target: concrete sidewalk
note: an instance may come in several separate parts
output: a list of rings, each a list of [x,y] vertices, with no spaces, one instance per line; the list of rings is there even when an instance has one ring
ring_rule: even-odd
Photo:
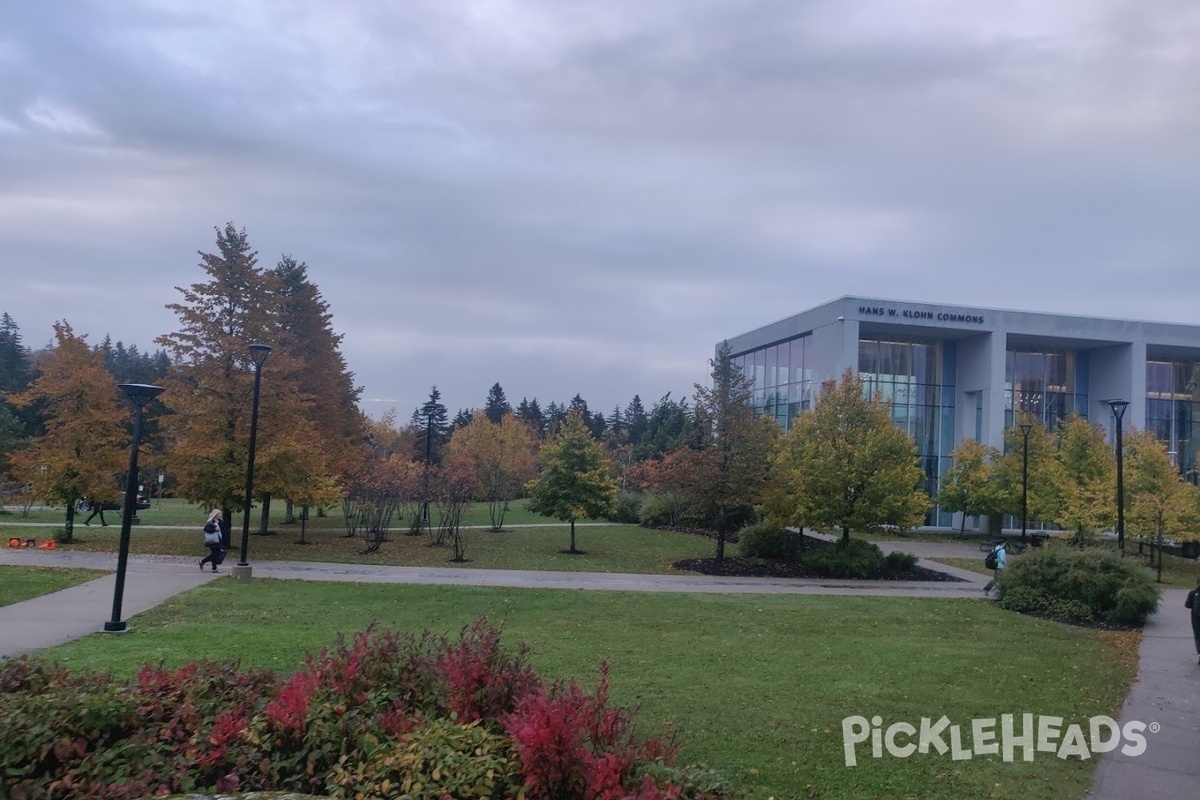
[[[112,570],[108,574],[81,585],[0,608],[0,658],[11,657],[67,642],[102,630],[103,624],[111,619],[115,580],[116,554],[22,550],[0,550],[0,564],[72,567]],[[151,609],[177,594],[205,583],[222,575],[197,569],[198,560],[131,558],[127,565],[121,613],[123,621]]]
[[[1159,610],[1146,623],[1139,652],[1139,674],[1127,697],[1118,722],[1123,730],[1128,722],[1139,721],[1147,725],[1145,753],[1133,757],[1122,754],[1119,749],[1101,756],[1087,800],[1129,800],[1139,798],[1180,798],[1200,796],[1200,670],[1194,648],[1188,609],[1184,608],[1186,590],[1164,590]]]

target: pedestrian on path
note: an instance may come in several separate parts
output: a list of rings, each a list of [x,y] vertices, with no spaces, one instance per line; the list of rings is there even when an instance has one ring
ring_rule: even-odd
[[[206,563],[211,563],[213,572],[218,572],[217,567],[224,559],[224,547],[222,539],[222,527],[221,523],[223,515],[221,509],[214,509],[210,514],[204,528],[204,543],[209,551],[209,555],[199,561],[201,571]]]
[[[1198,657],[1198,663],[1200,663],[1200,579],[1198,579],[1197,587],[1190,591],[1185,602],[1185,607],[1190,609],[1191,624],[1194,640],[1195,649]]]
[[[994,570],[993,578],[985,586],[983,590],[985,594],[989,593],[996,583],[1000,575],[1004,570],[1006,566],[1006,544],[1002,541],[994,547],[985,560],[985,564]]]
[[[104,517],[104,505],[102,501],[91,498],[88,502],[91,512],[84,522],[84,526],[90,526],[90,521],[99,514],[102,527],[107,527]]]

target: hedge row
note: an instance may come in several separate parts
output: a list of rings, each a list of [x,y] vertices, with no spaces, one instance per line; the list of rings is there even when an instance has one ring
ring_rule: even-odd
[[[75,673],[57,665],[21,657],[0,667],[0,765],[0,796],[18,800],[73,798],[127,799],[187,792],[297,791],[343,798],[586,800],[724,800],[732,795],[726,783],[704,768],[676,765],[676,746],[665,736],[643,739],[633,733],[634,710],[610,704],[605,664],[595,690],[588,692],[576,684],[545,680],[527,664],[525,647],[513,652],[501,647],[499,631],[481,619],[454,640],[425,633],[419,637],[371,628],[312,657],[292,676],[197,662],[175,670],[145,666],[130,685],[104,675]]]

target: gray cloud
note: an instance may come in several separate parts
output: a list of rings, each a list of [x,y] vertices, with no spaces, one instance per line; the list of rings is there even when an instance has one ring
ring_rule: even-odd
[[[31,345],[49,339],[52,320],[143,347],[172,326],[173,287],[200,280],[196,251],[213,249],[213,225],[244,225],[264,264],[287,252],[304,261],[330,303],[346,357],[377,414],[394,402],[405,416],[436,382],[452,408],[480,404],[495,380],[511,395],[565,401],[579,391],[595,409],[692,391],[717,340],[847,293],[1075,313],[1192,321],[1200,237],[1200,52],[1200,11],[1188,0],[1008,2],[980,8],[946,0],[607,2],[322,3],[318,2],[102,3],[0,5],[0,255],[5,301]]]

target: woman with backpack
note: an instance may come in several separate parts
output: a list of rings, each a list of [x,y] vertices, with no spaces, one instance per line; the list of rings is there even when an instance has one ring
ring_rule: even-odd
[[[224,559],[223,538],[223,512],[219,509],[213,509],[204,527],[204,543],[209,551],[209,555],[199,561],[201,571],[206,563],[211,563],[213,572],[218,572],[217,567]]]
[[[1002,540],[991,550],[985,560],[985,566],[993,570],[994,574],[992,580],[987,583],[983,590],[985,594],[989,593],[997,581],[999,576],[1006,567],[1006,545]]]
[[[1198,578],[1197,587],[1190,591],[1185,602],[1185,607],[1191,610],[1190,616],[1195,648],[1198,658],[1198,663],[1200,663],[1200,580]]]

